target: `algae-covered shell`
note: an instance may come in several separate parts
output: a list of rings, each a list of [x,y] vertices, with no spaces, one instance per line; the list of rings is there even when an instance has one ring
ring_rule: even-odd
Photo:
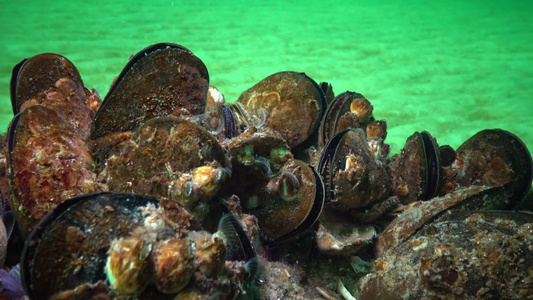
[[[449,165],[451,159],[447,156],[455,156],[452,148],[448,146],[439,148],[435,139],[426,131],[421,132],[416,132],[408,138],[404,147],[401,152],[395,159],[390,167],[390,171],[392,179],[392,189],[394,194],[399,197],[402,203],[405,204],[418,200],[428,200],[438,195],[442,185],[443,167]],[[445,154],[445,160],[440,158]]]
[[[293,72],[279,72],[265,78],[258,83],[241,94],[237,102],[241,103],[253,114],[259,116],[265,113],[265,126],[270,127],[280,133],[292,149],[305,141],[317,130],[324,111],[326,107],[326,100],[323,92],[316,82],[303,73]]]
[[[533,253],[530,243],[533,224],[533,214],[513,211],[473,211],[454,210],[443,214],[425,224],[405,241],[387,252],[385,256],[375,261],[375,271],[362,279],[359,285],[360,299],[481,299],[526,299],[533,296],[531,270],[533,266]]]
[[[372,204],[386,197],[389,191],[389,177],[385,170],[384,166],[376,159],[367,142],[365,133],[361,128],[347,129],[340,131],[331,138],[324,149],[321,156],[318,169],[324,179],[326,188],[326,199],[334,203],[339,208],[346,209],[364,207]]]
[[[133,131],[148,119],[159,116],[192,116],[205,113],[207,102],[207,94],[209,87],[209,77],[207,69],[201,60],[189,50],[179,45],[170,43],[158,43],[150,46],[142,50],[131,58],[111,87],[95,117],[90,134],[90,139],[95,140],[108,135],[128,131]]]
[[[372,114],[373,108],[369,101],[362,95],[358,93],[347,91],[336,96],[328,106],[323,117],[319,130],[319,148],[323,147],[333,136],[337,132],[350,128],[358,128],[369,120]]]
[[[47,299],[54,294],[67,290],[71,290],[81,285],[106,280],[106,276],[104,272],[108,250],[113,240],[129,236],[134,228],[144,225],[146,217],[142,210],[151,205],[155,209],[159,204],[159,200],[153,197],[121,193],[97,193],[83,195],[64,202],[45,216],[31,234],[26,243],[23,251],[21,263],[21,277],[24,288],[28,296],[32,299]]]
[[[63,126],[70,129],[76,135],[83,139],[87,136],[96,110],[100,104],[100,99],[97,92],[92,92],[85,88],[79,73],[75,66],[66,57],[52,53],[43,53],[24,60],[14,67],[10,85],[12,109],[15,115],[31,106],[38,105],[45,106],[55,111],[68,122]]]
[[[97,191],[103,189],[100,184],[96,182],[91,168],[92,160],[86,149],[83,141],[71,131],[67,130],[67,121],[58,115],[56,111],[41,105],[35,105],[18,114],[12,121],[8,130],[8,161],[10,170],[9,179],[11,191],[11,205],[19,227],[23,235],[27,236],[43,216],[60,203],[74,196]]]
[[[416,201],[406,206],[402,213],[391,222],[383,231],[379,236],[376,246],[377,257],[383,256],[386,251],[396,246],[418,231],[423,225],[452,208],[466,210],[496,210],[505,208],[509,196],[502,187],[489,188],[482,186],[472,186],[466,188],[460,189],[441,197],[436,197],[427,201]]]
[[[457,150],[457,157],[452,166],[459,171],[457,182],[463,187],[473,185],[504,186],[512,195],[507,203],[507,207],[513,206],[523,198],[531,187],[533,176],[533,165],[532,158],[525,144],[515,135],[507,131],[500,129],[488,129],[479,132],[463,143]]]
[[[106,172],[108,187],[113,191],[138,193],[168,198],[179,203],[187,208],[208,230],[213,228],[217,225],[213,222],[217,217],[207,218],[206,214],[213,214],[217,213],[215,209],[205,209],[216,204],[210,200],[218,190],[225,178],[223,169],[226,165],[226,154],[217,139],[200,126],[178,117],[157,117],[146,121],[134,134],[132,139],[125,144],[120,153],[110,158],[107,162]],[[212,222],[211,227],[205,222]]]

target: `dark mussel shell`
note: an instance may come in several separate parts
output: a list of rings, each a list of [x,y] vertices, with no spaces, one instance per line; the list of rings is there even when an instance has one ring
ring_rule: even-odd
[[[60,55],[51,53],[44,53],[32,57],[23,61],[14,68],[10,86],[13,111],[15,115],[33,105],[42,105],[54,110],[68,122],[65,126],[82,139],[86,138],[94,116],[94,110],[100,102],[97,92],[93,93],[86,89],[76,67],[66,58]]]
[[[237,102],[243,104],[248,111],[257,116],[265,115],[265,126],[269,127],[279,132],[287,142],[290,147],[293,148],[304,142],[311,137],[318,127],[324,111],[326,107],[326,100],[323,92],[316,82],[303,73],[293,72],[279,72],[267,77],[249,89],[242,93]]]
[[[472,185],[505,186],[510,195],[509,198],[508,206],[514,205],[522,199],[530,189],[533,176],[533,167],[532,158],[525,144],[515,135],[507,131],[500,129],[490,129],[481,131],[476,134],[462,144],[457,150],[457,158],[453,166],[459,173],[457,177],[460,186],[464,187]]]
[[[169,43],[159,43],[145,48],[135,55],[127,64],[110,89],[97,113],[91,129],[90,138],[94,140],[111,134],[136,130],[145,120],[159,116],[174,116],[189,117],[205,113],[209,83],[209,77],[207,69],[203,62],[190,51],[180,45]]]
[[[221,195],[229,196],[234,195],[239,197],[244,212],[256,215],[261,230],[263,243],[278,243],[294,237],[312,226],[318,217],[324,203],[324,187],[320,176],[307,163],[293,158],[288,145],[278,133],[267,127],[251,128],[235,138],[227,141],[231,159],[232,173],[231,179],[224,186]]]
[[[359,100],[367,99],[363,95],[353,92],[347,91],[336,96],[328,106],[323,117],[319,131],[319,148],[321,148],[332,138],[334,134],[345,129],[360,127],[360,124],[368,121],[368,119],[362,120],[356,117],[353,117],[348,120],[339,122],[344,115],[349,116],[351,111],[350,107],[352,102]],[[368,117],[371,115],[372,109],[370,109]]]
[[[66,58],[60,55],[52,53],[43,53],[24,60],[15,66],[13,70],[10,85],[11,101],[14,115],[19,113],[23,104],[29,100],[35,99],[42,95],[50,89],[55,86],[57,81],[63,78],[70,78],[74,81],[82,84],[82,80],[78,71],[74,65]]]
[[[385,170],[384,166],[376,160],[367,142],[365,134],[362,129],[357,128],[355,129],[348,129],[335,134],[324,149],[319,164],[318,169],[325,181],[327,200],[334,203],[337,208],[347,209],[365,207],[385,198],[389,192],[389,177]]]
[[[334,99],[335,97],[333,89],[331,84],[327,82],[321,82],[319,85],[323,92],[325,96],[327,106],[326,107],[330,105],[330,104]]]
[[[153,197],[122,193],[96,193],[83,195],[64,202],[45,216],[31,234],[28,239],[23,251],[21,263],[21,279],[26,293],[32,299],[47,299],[55,293],[66,290],[70,290],[87,283],[94,283],[107,280],[104,270],[107,257],[107,252],[113,239],[129,236],[134,228],[144,225],[145,217],[141,212],[142,208],[150,204],[158,208],[159,200]]]
[[[390,167],[390,171],[392,178],[392,185],[393,193],[399,197],[401,202],[405,204],[418,200],[428,200],[438,195],[442,185],[443,167],[447,166],[455,158],[453,150],[448,146],[444,146],[439,148],[435,140],[426,130],[422,132],[416,132],[407,139],[406,144],[399,155],[395,158]],[[445,157],[441,162],[441,156]]]
[[[313,226],[317,220],[325,203],[324,185],[321,178],[314,169],[303,161],[291,159],[282,167],[279,175],[272,178],[267,189],[267,193],[263,194],[260,198],[258,206],[247,210],[250,213],[256,216],[264,239],[266,243],[280,243],[292,239]],[[298,181],[296,184],[283,172],[289,172],[294,175]],[[278,192],[278,194],[271,194],[272,191]]]
[[[336,133],[328,142],[326,146],[323,149],[317,168],[318,171],[324,180],[326,197],[326,201],[330,201],[334,199],[333,174],[332,165],[333,167],[333,158],[335,154],[337,147],[345,134],[352,129],[346,129]]]
[[[196,209],[202,211],[206,201],[213,195],[193,195],[185,196],[179,184],[183,174],[192,172],[196,168],[208,165],[214,168],[226,168],[226,158],[224,150],[216,138],[200,126],[184,119],[176,117],[157,117],[146,121],[134,134],[132,139],[126,143],[120,153],[107,161],[107,184],[112,191],[130,192],[170,198],[171,200],[176,201],[190,209],[200,221],[204,217],[196,213]],[[213,185],[218,185],[219,181],[214,179]]]
[[[27,236],[32,229],[46,213],[63,201],[75,196],[101,190],[100,186],[95,180],[95,176],[91,169],[92,160],[86,149],[83,141],[68,129],[67,122],[52,109],[39,105],[35,105],[18,114],[12,121],[8,130],[8,162],[10,171],[9,178],[11,189],[11,207],[17,208],[13,210],[22,235]]]
[[[230,163],[232,171],[232,176],[228,183],[224,185],[222,195],[229,196],[235,193],[243,202],[243,207],[247,206],[246,202],[248,198],[253,197],[257,192],[257,188],[265,186],[268,182],[273,174],[277,173],[285,162],[293,156],[287,144],[278,133],[267,127],[262,127],[258,129],[254,127],[247,130],[236,137],[228,141],[227,146],[229,150]]]
[[[531,271],[533,267],[533,252],[530,244],[533,224],[533,214],[513,211],[470,211],[454,210],[443,214],[425,224],[405,241],[387,252],[385,256],[375,261],[375,272],[369,274],[359,282],[360,299],[529,299],[533,294],[531,283]]]

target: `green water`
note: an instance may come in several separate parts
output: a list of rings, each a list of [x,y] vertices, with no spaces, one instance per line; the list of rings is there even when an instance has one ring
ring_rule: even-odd
[[[103,98],[113,79],[121,70],[130,56],[151,43],[160,42],[175,42],[188,48],[204,61],[210,73],[211,83],[220,89],[230,101],[235,100],[241,92],[272,73],[289,70],[305,72],[317,81],[329,81],[337,94],[347,90],[360,92],[373,103],[375,118],[387,120],[389,128],[387,140],[396,153],[414,131],[427,130],[437,138],[440,144],[449,144],[456,147],[479,130],[490,128],[502,128],[512,131],[533,148],[532,118],[533,106],[533,7],[532,1],[403,1],[401,5],[396,1],[263,1],[208,1],[86,1],[86,5],[78,1],[2,1],[0,14],[0,130],[4,132],[12,116],[9,95],[9,82],[13,66],[23,59],[42,52],[56,52],[69,58],[78,68],[87,87],[97,89]]]

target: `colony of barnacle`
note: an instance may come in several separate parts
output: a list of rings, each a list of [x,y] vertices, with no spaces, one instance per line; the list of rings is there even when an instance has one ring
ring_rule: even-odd
[[[17,222],[9,236],[10,245],[25,245],[22,255],[10,251],[6,268],[20,263],[22,290],[10,286],[0,292],[11,297],[26,295],[33,299],[118,299],[297,298],[349,296],[359,290],[361,299],[479,297],[525,297],[533,295],[533,279],[530,272],[533,253],[527,246],[533,221],[530,213],[514,211],[529,208],[526,195],[533,181],[531,156],[519,138],[502,129],[486,130],[475,135],[456,150],[441,145],[426,131],[413,133],[400,154],[391,156],[386,142],[387,122],[374,119],[372,103],[361,94],[348,91],[335,96],[330,84],[317,82],[300,72],[280,72],[267,77],[241,94],[234,103],[225,104],[223,95],[210,84],[206,66],[189,50],[174,43],[153,44],[132,57],[113,83],[103,102],[95,91],[87,91],[75,66],[61,55],[46,53],[24,60],[13,69],[11,96],[14,116],[3,142],[3,174],[0,186],[6,226]],[[507,274],[510,265],[514,271],[503,284],[487,274]],[[338,266],[351,261],[356,273]],[[495,257],[490,250],[499,247],[504,250]],[[288,276],[271,276],[278,271]]]

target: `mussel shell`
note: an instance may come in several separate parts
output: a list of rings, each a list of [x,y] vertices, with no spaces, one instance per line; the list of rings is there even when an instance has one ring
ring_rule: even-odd
[[[92,161],[83,141],[72,132],[68,130],[67,121],[60,117],[55,110],[39,105],[35,105],[23,111],[13,118],[8,130],[8,160],[10,172],[9,178],[12,195],[10,199],[14,214],[22,234],[26,237],[32,229],[47,212],[63,201],[74,196],[99,190],[99,184],[95,182],[91,167]]]
[[[136,130],[145,120],[159,116],[192,116],[205,113],[209,83],[208,71],[203,62],[187,49],[177,44],[161,43],[147,47],[135,55],[127,64],[110,89],[97,113],[91,129],[90,138],[94,140],[110,134]]]
[[[325,188],[326,200],[331,201],[334,197],[333,175],[334,171],[332,170],[333,158],[335,154],[337,147],[345,134],[352,129],[345,129],[334,134],[327,144],[323,149],[317,168],[318,171],[324,180]]]
[[[237,101],[243,104],[249,112],[257,116],[266,115],[265,126],[269,127],[279,132],[287,142],[292,149],[307,140],[314,132],[318,127],[324,111],[326,107],[326,101],[325,96],[322,90],[315,81],[303,73],[293,72],[279,72],[265,78],[258,83],[241,94]]]
[[[36,98],[54,85],[59,80],[63,78],[69,78],[83,85],[81,77],[76,67],[66,58],[60,55],[52,53],[43,53],[23,60],[13,68],[10,86],[11,102],[14,115],[19,113],[22,105],[28,100]]]
[[[509,202],[509,206],[514,205],[523,198],[531,187],[533,176],[533,164],[531,156],[525,144],[515,135],[507,131],[500,129],[487,129],[479,132],[463,143],[457,150],[457,158],[454,165],[460,172],[458,179],[460,186],[480,185],[495,186],[504,185],[510,194]]]
[[[340,94],[335,97],[328,106],[321,121],[321,125],[319,129],[319,149],[323,146],[332,138],[334,134],[338,132],[349,128],[338,128],[337,124],[339,117],[350,111],[350,106],[352,101],[360,99],[365,99],[364,96],[355,92],[346,91],[346,92]]]
[[[329,171],[329,188],[334,190],[334,199],[332,199],[339,208],[347,209],[365,207],[383,199],[389,194],[390,179],[383,165],[377,161],[368,144],[363,130],[359,128],[355,128],[348,131],[343,135],[336,148]],[[354,167],[349,163],[348,159],[353,159],[357,161],[357,165]]]
[[[207,108],[206,114],[206,118],[195,121],[193,117],[193,122],[195,122],[207,129],[211,133],[217,137],[220,142],[222,142],[227,139],[230,139],[234,137],[238,134],[237,129],[237,124],[236,117],[231,108],[227,106],[223,105],[214,105]]]
[[[160,117],[147,120],[134,134],[131,142],[127,144],[121,153],[117,155],[119,162],[123,160],[124,164],[119,164],[113,167],[113,172],[117,172],[111,186],[122,191],[129,190],[128,181],[134,182],[154,178],[162,174],[168,173],[168,166],[174,172],[188,173],[193,169],[217,161],[223,168],[226,164],[225,152],[214,136],[208,133],[205,129],[198,125],[178,117]],[[163,190],[169,189],[167,186],[163,186]]]
[[[389,193],[389,177],[384,168],[375,158],[367,142],[365,133],[360,129],[346,129],[336,133],[328,142],[321,155],[318,167],[318,171],[324,179],[326,192],[326,201],[333,202],[338,208],[345,209],[364,207],[382,199]],[[347,159],[357,159],[358,165],[355,170],[347,166]]]
[[[441,215],[425,224],[404,242],[392,249],[375,263],[376,271],[363,278],[359,283],[360,299],[478,299],[526,299],[532,295],[531,282],[531,270],[533,266],[533,253],[530,243],[533,214],[513,211],[469,211],[455,210]]]
[[[498,210],[504,208],[506,201],[508,195],[502,187],[489,188],[480,186],[473,186],[457,190],[444,196],[434,198],[428,201],[419,201],[409,204],[404,211],[387,226],[380,235],[376,247],[377,256],[380,257],[389,249],[393,248],[407,239],[413,234],[417,232],[422,226],[451,209],[458,209],[470,211],[479,210]]]
[[[432,137],[426,130],[420,133],[423,143],[426,160],[425,172],[426,174],[421,183],[424,187],[422,188],[422,192],[424,196],[424,200],[430,199],[437,196],[440,179],[440,158],[438,150],[438,146],[435,141]]]
[[[73,289],[78,286],[87,283],[95,283],[100,280],[104,281],[106,277],[104,270],[107,257],[107,252],[113,239],[129,236],[133,228],[143,225],[144,218],[138,209],[151,204],[158,208],[159,200],[153,197],[123,193],[94,193],[76,197],[64,202],[46,215],[30,235],[23,250],[21,265],[21,279],[26,293],[32,299],[47,299],[56,292]]]
[[[330,105],[330,104],[334,99],[335,97],[333,89],[331,84],[327,82],[321,82],[319,85],[323,92],[325,96],[327,106],[326,107]]]
[[[288,201],[267,193],[261,195],[260,205],[252,209],[245,210],[257,217],[264,241],[267,243],[279,243],[285,241],[294,237],[311,227],[317,220],[323,208],[324,202],[323,184],[320,177],[312,167],[302,161],[291,159],[281,169],[282,171],[295,172],[299,173],[297,176],[300,182],[298,193],[293,200]]]
[[[400,199],[402,203],[406,204],[418,200],[428,200],[438,195],[439,191],[442,165],[441,167],[439,148],[435,140],[426,130],[422,132],[416,132],[408,138],[404,147],[400,155],[395,159],[391,165],[390,172],[392,177],[393,191]],[[406,187],[407,193],[403,192]]]

